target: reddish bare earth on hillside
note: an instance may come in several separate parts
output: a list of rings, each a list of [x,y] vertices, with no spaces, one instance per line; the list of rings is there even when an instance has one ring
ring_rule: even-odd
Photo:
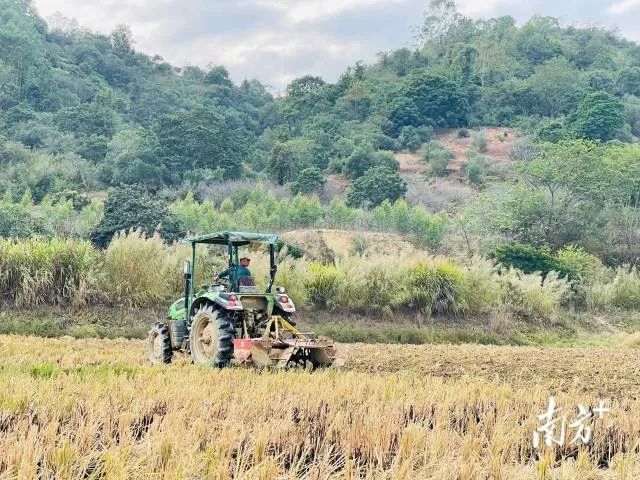
[[[349,181],[344,174],[331,174],[327,175],[326,182],[324,189],[324,200],[330,200],[336,197],[344,199],[347,190],[349,185]]]
[[[430,168],[424,158],[423,148],[413,152],[403,151],[395,154],[395,158],[399,164],[399,173],[405,181],[408,189],[406,197],[410,202],[424,205],[432,212],[438,212],[452,205],[462,205],[476,193],[464,180],[461,170],[467,160],[465,153],[472,148],[472,136],[474,132],[484,132],[487,142],[487,150],[481,154],[488,157],[493,165],[499,165],[510,161],[510,154],[517,136],[515,130],[507,128],[487,127],[469,131],[469,137],[459,137],[459,129],[443,129],[436,131],[435,139],[456,155],[449,165],[450,176],[429,180],[424,176]],[[350,182],[343,174],[332,174],[327,176],[327,182],[324,189],[324,199],[329,200],[335,197],[344,198]]]
[[[462,168],[467,159],[465,153],[473,149],[472,142],[472,136],[474,132],[483,132],[487,141],[487,150],[481,154],[488,157],[493,165],[500,165],[510,161],[510,153],[517,136],[514,130],[506,128],[489,127],[470,131],[468,137],[460,137],[457,129],[443,129],[436,132],[435,139],[456,155],[449,165],[450,176],[428,180],[425,175],[430,168],[424,158],[423,148],[413,153],[405,151],[396,153],[395,157],[399,164],[399,172],[407,185],[407,192],[406,197],[411,203],[424,205],[432,212],[438,212],[452,205],[462,205],[475,195],[475,191],[466,181],[462,173]]]
[[[401,175],[409,173],[422,174],[426,173],[428,169],[428,165],[424,159],[422,148],[416,152],[400,152],[395,155],[395,159],[399,162],[399,171]]]
[[[436,139],[455,154],[455,158],[450,163],[449,170],[453,172],[457,172],[461,170],[462,166],[466,160],[465,152],[472,149],[472,134],[475,132],[483,132],[487,140],[487,150],[481,154],[490,158],[496,163],[501,163],[509,161],[514,142],[517,137],[516,133],[513,129],[492,127],[488,127],[469,131],[470,135],[467,137],[459,137],[458,133],[460,129],[444,129],[436,132]]]
[[[459,129],[442,129],[437,131],[435,139],[455,154],[455,158],[451,161],[449,168],[450,172],[459,172],[466,159],[465,152],[473,149],[472,142],[472,133],[477,132],[484,132],[487,142],[487,150],[481,154],[491,159],[494,164],[504,163],[510,161],[510,153],[517,136],[514,130],[507,128],[486,127],[481,129],[470,130],[468,138],[458,136]],[[423,157],[423,149],[413,152],[399,152],[394,156],[399,163],[400,174],[422,174],[428,171],[428,166]]]

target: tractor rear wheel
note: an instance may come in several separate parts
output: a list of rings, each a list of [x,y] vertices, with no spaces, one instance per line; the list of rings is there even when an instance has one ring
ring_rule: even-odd
[[[194,363],[205,365],[212,365],[221,368],[227,366],[233,357],[233,340],[234,328],[225,311],[214,308],[212,305],[202,305],[194,314],[191,319],[190,342],[191,355]]]
[[[173,355],[173,352],[167,324],[158,322],[150,329],[148,340],[148,353],[149,359],[152,364],[166,364],[170,363]]]

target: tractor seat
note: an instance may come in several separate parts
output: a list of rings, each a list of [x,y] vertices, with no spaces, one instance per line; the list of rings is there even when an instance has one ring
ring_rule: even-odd
[[[238,278],[238,289],[239,293],[259,293],[258,289],[255,282],[254,278],[250,276],[242,276]]]

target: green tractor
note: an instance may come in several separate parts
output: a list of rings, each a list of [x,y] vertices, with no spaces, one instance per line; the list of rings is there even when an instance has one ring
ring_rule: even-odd
[[[312,333],[301,333],[290,318],[295,311],[295,306],[283,287],[278,287],[272,293],[277,269],[275,252],[277,236],[272,234],[233,232],[217,232],[181,240],[192,246],[192,259],[184,263],[185,295],[170,306],[168,320],[164,323],[157,323],[151,328],[148,339],[149,358],[152,364],[170,363],[174,352],[179,351],[189,354],[194,363],[222,367],[235,363],[264,367],[271,366],[289,368],[293,367],[311,369],[342,363],[331,340],[318,338]],[[203,285],[196,291],[194,287],[196,250],[198,244],[220,245],[227,248],[229,279],[224,282],[218,279],[211,285]],[[255,244],[268,245],[270,262],[270,277],[266,292],[259,291],[253,277],[235,275],[239,265],[238,248]]]

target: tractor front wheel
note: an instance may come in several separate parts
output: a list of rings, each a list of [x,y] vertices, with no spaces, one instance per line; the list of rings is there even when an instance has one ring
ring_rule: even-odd
[[[148,353],[149,359],[152,364],[166,364],[170,363],[173,355],[173,352],[167,324],[158,322],[150,330],[148,338]]]
[[[227,316],[226,312],[216,309],[211,305],[202,305],[194,314],[191,319],[190,342],[191,355],[194,363],[205,365],[211,365],[222,368],[228,365],[233,356],[233,335],[234,331],[233,326]]]

